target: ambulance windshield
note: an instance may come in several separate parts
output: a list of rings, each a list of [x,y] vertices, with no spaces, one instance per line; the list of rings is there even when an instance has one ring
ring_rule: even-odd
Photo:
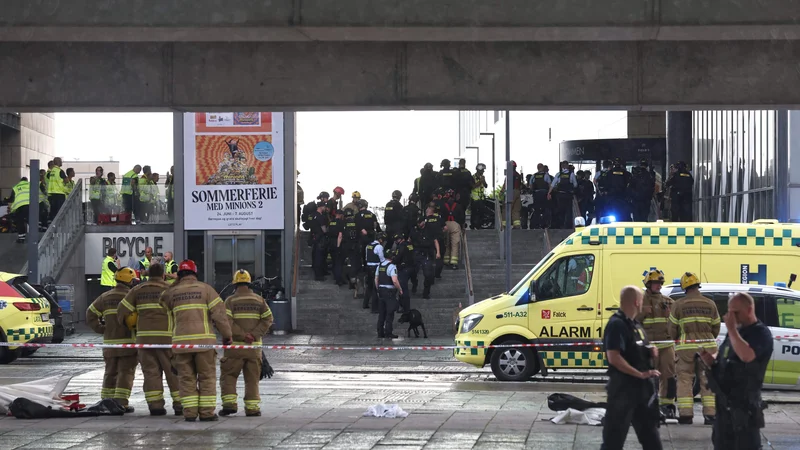
[[[509,294],[513,295],[517,294],[521,287],[522,288],[527,289],[529,285],[531,277],[546,263],[553,257],[554,253],[550,252],[543,258],[521,279],[516,286],[513,287]]]

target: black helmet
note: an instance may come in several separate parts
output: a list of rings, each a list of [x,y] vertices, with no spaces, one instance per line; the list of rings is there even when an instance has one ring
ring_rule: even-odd
[[[476,171],[484,171],[486,169],[486,165],[482,163],[479,163],[476,167]]]
[[[617,165],[621,165],[622,163],[620,158],[619,157],[615,157],[613,161],[614,164]]]
[[[426,163],[423,168],[427,170],[432,170],[433,168],[433,167],[432,163]]]
[[[345,218],[354,217],[355,213],[354,212],[351,208],[349,208],[344,211]]]
[[[411,202],[415,202],[419,201],[419,196],[415,193],[413,193],[409,195],[409,201]]]
[[[406,237],[401,233],[395,233],[393,236],[393,240],[397,241],[400,240],[404,239]]]
[[[393,249],[386,249],[384,252],[384,256],[386,259],[391,261],[395,257],[397,252]]]
[[[384,232],[378,232],[376,235],[375,239],[379,241],[386,241],[387,236],[386,235]]]
[[[325,207],[327,206],[327,202],[321,201],[320,201],[316,203],[317,207]]]
[[[322,191],[317,198],[318,199],[328,199],[330,198],[330,194],[328,192],[324,191]]]
[[[392,198],[396,200],[398,200],[403,197],[401,191],[397,190],[394,190],[392,193]]]
[[[649,165],[647,159],[641,159],[640,162],[640,166],[641,166],[645,167]]]
[[[450,161],[449,159],[443,159],[440,164],[440,167],[450,167],[451,162]]]
[[[362,199],[358,201],[358,207],[361,208],[367,208],[368,206],[368,201],[364,199]]]

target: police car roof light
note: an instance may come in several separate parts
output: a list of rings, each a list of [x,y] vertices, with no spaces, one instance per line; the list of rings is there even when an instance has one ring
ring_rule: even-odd
[[[614,216],[605,216],[600,218],[600,224],[608,224],[616,222],[616,217]]]
[[[784,282],[775,282],[774,285],[775,287],[786,288],[787,286],[788,285]]]

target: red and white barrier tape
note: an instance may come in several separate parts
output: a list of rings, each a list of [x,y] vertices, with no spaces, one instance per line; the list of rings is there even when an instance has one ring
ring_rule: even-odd
[[[425,346],[342,346],[320,345],[239,345],[205,344],[124,344],[80,343],[26,343],[0,342],[0,347],[60,348],[130,349],[218,349],[225,350],[256,349],[279,350],[317,350],[350,351],[429,351],[483,349],[498,348],[546,348],[569,347],[592,347],[594,351],[602,351],[602,341],[577,341],[575,342],[559,342],[515,344],[461,345]],[[676,341],[665,340],[649,342],[653,344],[666,344],[671,343],[680,344],[709,343],[717,341],[712,339]],[[775,336],[774,340],[797,340],[800,335],[787,335],[785,336]]]

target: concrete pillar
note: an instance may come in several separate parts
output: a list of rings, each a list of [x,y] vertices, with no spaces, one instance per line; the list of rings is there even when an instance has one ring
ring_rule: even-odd
[[[800,170],[790,170],[792,163],[800,165],[800,111],[788,111],[788,122],[787,126],[788,132],[788,141],[786,151],[782,152],[781,146],[777,147],[776,164],[776,182],[775,187],[776,201],[776,215],[779,220],[796,222],[800,221]]]
[[[665,115],[666,119],[667,157],[667,166],[681,160],[686,162],[689,168],[693,168],[692,157],[693,153],[692,142],[692,111],[670,111]]]
[[[666,135],[666,116],[664,112],[654,111],[628,111],[627,123],[628,134],[628,138],[664,138]]]

